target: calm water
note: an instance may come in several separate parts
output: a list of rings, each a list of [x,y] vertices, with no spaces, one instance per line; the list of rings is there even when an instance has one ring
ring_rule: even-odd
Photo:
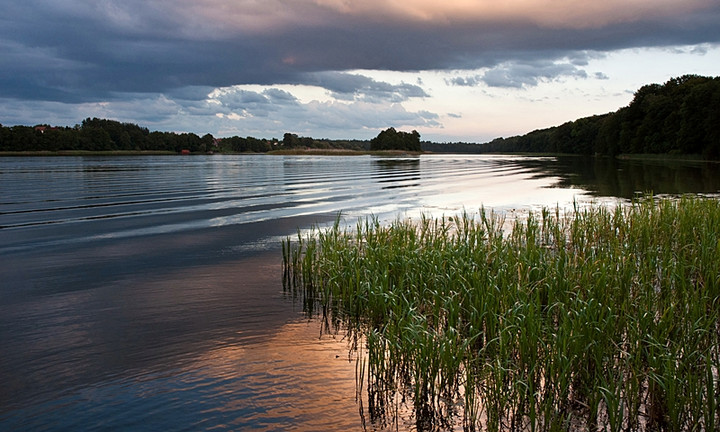
[[[285,296],[282,289],[280,239],[315,224],[330,223],[340,211],[349,225],[369,213],[388,221],[400,216],[449,215],[465,210],[472,212],[483,206],[502,212],[552,206],[571,207],[573,202],[610,202],[649,190],[659,194],[719,192],[718,165],[618,162],[606,160],[436,155],[411,158],[277,156],[0,158],[0,431],[128,430],[339,430],[384,429],[366,416],[362,396],[356,397],[355,363],[342,336],[323,333],[319,322],[304,317],[300,306]],[[412,419],[403,419],[391,428],[412,429]]]

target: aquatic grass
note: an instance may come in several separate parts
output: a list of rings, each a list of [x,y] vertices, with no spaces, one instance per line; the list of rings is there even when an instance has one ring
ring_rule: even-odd
[[[571,212],[546,209],[515,221],[509,231],[502,216],[483,209],[476,215],[464,214],[447,218],[394,221],[386,226],[375,218],[360,219],[354,228],[342,227],[339,219],[332,228],[313,230],[283,243],[286,290],[301,298],[308,314],[322,315],[337,328],[343,328],[363,340],[368,354],[359,367],[360,386],[369,393],[371,419],[397,414],[398,394],[411,398],[418,429],[437,429],[460,421],[467,430],[715,430],[720,422],[718,373],[720,361],[720,201],[690,196],[676,199],[647,197],[612,208],[575,206]]]

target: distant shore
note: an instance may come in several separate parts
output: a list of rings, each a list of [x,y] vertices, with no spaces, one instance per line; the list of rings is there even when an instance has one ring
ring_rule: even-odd
[[[428,153],[426,152],[414,152],[402,150],[379,150],[375,151],[365,150],[337,149],[323,149],[311,148],[305,149],[295,148],[297,149],[275,150],[266,153],[272,155],[323,155],[346,156],[366,155],[389,156],[415,156]]]
[[[116,156],[167,155],[178,155],[179,153],[167,151],[127,151],[123,150],[111,151],[100,151],[78,150],[63,150],[61,151],[16,151],[0,152],[0,157],[21,156]]]
[[[277,150],[266,152],[244,152],[240,153],[226,152],[207,153],[201,152],[187,154],[190,156],[201,155],[297,155],[313,155],[346,156],[373,155],[380,156],[415,156],[429,152],[412,152],[396,150],[368,151],[360,150],[338,149],[319,149],[311,148],[309,149],[299,149]],[[181,155],[181,153],[166,151],[98,151],[76,150],[65,150],[61,151],[20,151],[0,152],[0,157],[27,156],[137,156],[160,155]]]

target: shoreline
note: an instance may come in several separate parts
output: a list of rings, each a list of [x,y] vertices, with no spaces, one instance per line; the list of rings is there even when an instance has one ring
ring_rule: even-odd
[[[267,152],[244,152],[236,153],[232,152],[226,153],[217,152],[211,153],[200,152],[187,154],[167,151],[137,151],[133,150],[109,151],[72,150],[52,151],[16,151],[0,152],[0,157],[13,157],[54,156],[156,156],[160,155],[165,156],[203,156],[220,155],[268,155],[272,156],[281,155],[312,155],[335,156],[361,156],[365,155],[384,156],[418,156],[424,154],[429,154],[432,152],[412,152],[397,150],[384,150],[380,151],[335,149],[290,149],[286,150],[274,150]]]
[[[705,159],[700,155],[654,154],[619,154],[615,156],[595,155],[584,155],[557,153],[499,153],[495,152],[481,153],[439,153],[428,151],[414,152],[399,150],[378,150],[322,149],[310,148],[306,149],[294,149],[272,150],[268,152],[242,152],[238,153],[232,152],[201,152],[186,154],[171,151],[151,150],[114,150],[102,151],[80,150],[40,151],[0,151],[0,157],[38,157],[87,156],[168,156],[251,155],[290,156],[312,155],[317,156],[368,156],[415,157],[423,155],[440,154],[495,155],[537,157],[544,157],[613,158],[617,160],[652,161],[702,163],[720,163],[720,160]]]
[[[110,151],[69,150],[63,150],[59,151],[16,151],[0,152],[0,157],[15,157],[52,156],[149,156],[164,155],[171,156],[180,154],[175,152],[161,151]]]
[[[424,154],[429,154],[429,152],[416,152],[401,150],[361,150],[339,149],[314,149],[295,149],[275,150],[265,153],[269,155],[316,155],[339,156],[361,156],[365,155],[386,156],[418,156]]]

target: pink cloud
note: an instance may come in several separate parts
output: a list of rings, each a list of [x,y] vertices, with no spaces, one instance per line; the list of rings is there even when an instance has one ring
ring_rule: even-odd
[[[179,9],[198,25],[210,31],[241,33],[270,33],[287,30],[287,28],[330,27],[349,21],[382,22],[386,21],[447,26],[462,24],[512,23],[533,25],[548,28],[583,29],[650,19],[665,19],[699,11],[715,5],[714,0],[583,0],[448,0],[439,2],[434,0],[237,0],[230,2],[224,0],[183,0],[184,5],[174,8],[176,14]],[[203,18],[210,20],[212,26],[197,21]]]
[[[713,0],[685,0],[681,2],[674,0],[520,0],[453,0],[439,2],[435,0],[316,0],[312,2],[344,14],[371,16],[391,16],[396,18],[443,23],[475,21],[514,21],[532,22],[542,26],[577,28],[599,26],[648,18],[666,17],[699,10],[713,5]]]

